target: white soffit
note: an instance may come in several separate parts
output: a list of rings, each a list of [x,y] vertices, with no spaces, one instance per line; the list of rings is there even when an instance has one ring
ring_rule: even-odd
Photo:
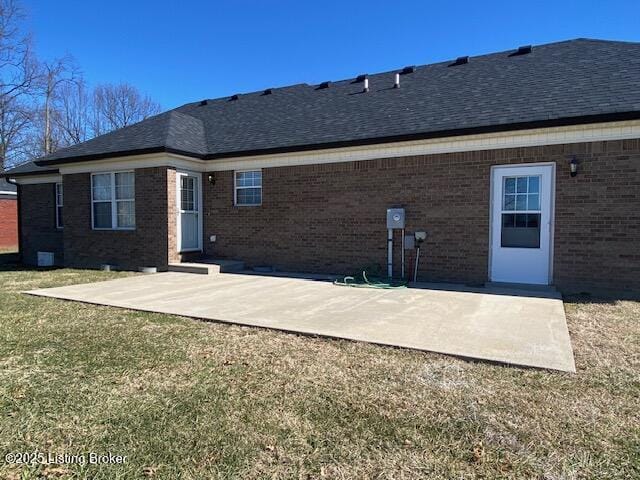
[[[265,155],[243,156],[214,160],[203,160],[181,155],[163,153],[121,157],[85,162],[63,164],[59,166],[60,174],[87,173],[106,171],[167,166],[194,172],[204,172],[320,164],[368,160],[372,159],[499,149],[640,138],[640,120],[601,123],[571,126],[542,128],[526,130],[460,136],[362,146]],[[17,178],[19,184],[44,183],[60,180],[35,181],[39,176]]]
[[[23,176],[12,178],[12,181],[14,181],[20,185],[45,184],[46,183],[55,183],[62,182],[62,175],[56,174],[49,174],[45,175]]]
[[[640,138],[640,120],[562,127],[546,128],[497,133],[450,137],[364,146],[269,155],[230,158],[210,161],[207,171],[217,171],[254,168],[263,168],[357,161],[384,158],[499,149],[588,142]]]

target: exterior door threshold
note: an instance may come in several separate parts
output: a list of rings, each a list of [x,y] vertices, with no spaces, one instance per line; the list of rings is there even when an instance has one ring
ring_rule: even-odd
[[[534,291],[552,293],[558,293],[557,288],[553,285],[528,284],[522,283],[498,282],[486,282],[485,285],[486,288],[498,288],[514,290],[519,290]]]

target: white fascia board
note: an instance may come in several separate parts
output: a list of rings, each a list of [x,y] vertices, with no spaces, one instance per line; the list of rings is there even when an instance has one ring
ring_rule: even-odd
[[[45,175],[21,176],[10,179],[20,185],[32,185],[36,184],[57,183],[62,182],[62,176],[58,174],[49,174]]]
[[[58,166],[61,175],[81,173],[95,173],[119,170],[128,170],[141,168],[162,167],[173,167],[179,169],[185,169],[200,172],[206,171],[207,167],[207,162],[202,160],[180,155],[165,153],[158,154],[149,154],[111,158],[85,162],[62,164]]]
[[[253,156],[241,156],[215,160],[203,160],[181,155],[165,153],[119,157],[93,161],[63,164],[59,165],[60,174],[92,173],[118,170],[166,166],[194,172],[204,172],[267,168],[357,161],[408,156],[527,147],[640,138],[640,120],[625,121],[578,125],[459,136],[361,146]]]
[[[0,195],[17,195],[17,192],[13,191],[6,191],[0,190]]]
[[[507,132],[450,137],[364,146],[269,155],[238,157],[210,161],[209,171],[215,171],[292,166],[344,162],[410,156],[525,147],[640,138],[640,120],[613,122],[563,127],[554,127]]]

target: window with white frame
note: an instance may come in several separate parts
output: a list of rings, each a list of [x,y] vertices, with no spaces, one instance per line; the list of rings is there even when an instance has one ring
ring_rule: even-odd
[[[261,205],[262,201],[262,177],[261,170],[254,170],[250,171],[235,171],[235,205],[240,206],[254,206]]]
[[[63,187],[62,183],[55,183],[55,195],[56,217],[56,228],[61,229],[63,228]]]
[[[135,229],[135,176],[133,171],[127,172],[115,172],[92,174],[92,216],[94,229]]]

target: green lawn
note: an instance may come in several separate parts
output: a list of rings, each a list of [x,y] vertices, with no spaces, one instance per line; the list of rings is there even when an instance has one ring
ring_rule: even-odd
[[[640,477],[640,302],[603,302],[569,298],[566,307],[578,370],[576,375],[507,367],[345,341],[317,339],[263,330],[202,322],[190,319],[32,297],[18,293],[23,290],[109,279],[127,274],[62,269],[41,272],[0,265],[0,478],[161,478],[174,479],[227,478],[364,479],[457,478],[626,479]],[[128,457],[123,465],[14,465],[3,460],[8,452],[35,452],[59,454],[111,453]]]

